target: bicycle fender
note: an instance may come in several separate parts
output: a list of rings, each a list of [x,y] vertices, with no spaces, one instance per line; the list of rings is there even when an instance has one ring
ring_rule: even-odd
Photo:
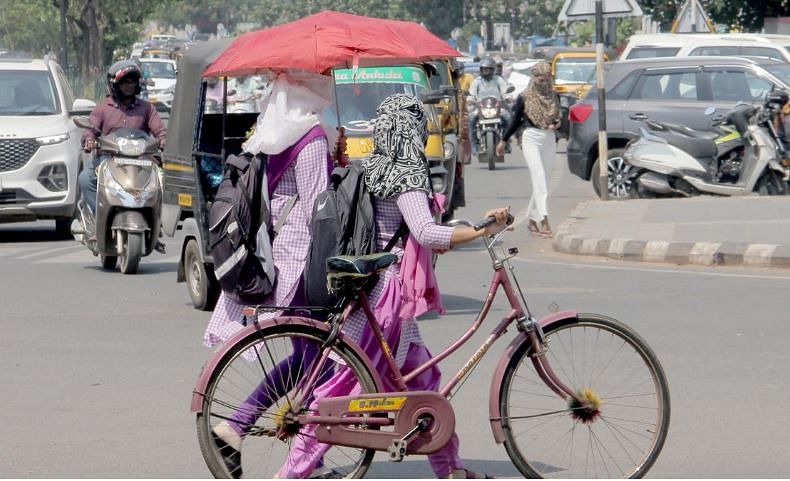
[[[327,332],[331,331],[331,325],[325,322],[303,317],[284,316],[249,325],[242,329],[221,345],[204,365],[194,387],[191,402],[191,412],[196,413],[201,411],[205,392],[212,375],[218,365],[225,355],[241,340],[257,331],[280,325],[300,325],[312,327]],[[361,359],[367,359],[366,355],[356,342],[339,332],[338,339],[344,341]],[[371,371],[375,385],[380,388],[383,384],[380,377],[376,370]]]
[[[502,444],[505,439],[504,431],[502,424],[499,399],[506,369],[513,355],[517,349],[522,343],[527,341],[527,334],[522,332],[509,344],[502,356],[493,375],[489,398],[489,418],[495,441],[498,444]],[[543,318],[538,321],[539,325],[545,330],[550,325],[560,321],[577,317],[577,311],[568,310],[554,313]]]

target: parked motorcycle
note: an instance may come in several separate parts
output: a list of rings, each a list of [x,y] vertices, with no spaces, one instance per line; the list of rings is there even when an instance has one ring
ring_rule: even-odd
[[[649,120],[640,129],[641,137],[626,146],[621,165],[614,167],[610,161],[609,186],[615,198],[638,197],[642,198],[701,195],[744,196],[755,192],[761,195],[788,195],[788,172],[784,160],[787,155],[773,125],[773,112],[787,102],[787,93],[771,94],[764,106],[738,105],[721,118],[721,130],[714,132],[696,131],[685,126]],[[708,108],[705,113],[712,116],[716,109]]]
[[[114,269],[119,257],[121,273],[133,274],[137,271],[141,257],[151,254],[159,238],[162,195],[160,162],[157,156],[159,145],[157,139],[138,129],[123,128],[99,139],[99,152],[104,156],[97,169],[98,182],[97,187],[96,214],[91,211],[82,195],[77,203],[78,217],[72,228],[73,236],[96,255],[100,255],[104,269]],[[86,117],[77,117],[74,122],[81,128],[95,129]],[[92,168],[92,160],[86,168]],[[94,149],[92,158],[98,153]]]

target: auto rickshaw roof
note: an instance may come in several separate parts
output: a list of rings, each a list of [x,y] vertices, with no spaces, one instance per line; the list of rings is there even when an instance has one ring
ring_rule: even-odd
[[[578,47],[556,46],[551,47],[539,47],[533,50],[532,57],[536,59],[544,59],[550,63],[559,55],[566,54],[586,54],[594,56],[596,51],[595,48],[587,47]],[[605,49],[604,52],[609,58],[612,58],[612,49]]]
[[[201,92],[202,74],[206,67],[236,38],[227,38],[211,41],[201,42],[190,46],[178,61],[178,68],[177,81],[168,126],[167,140],[164,153],[167,158],[178,158],[185,161],[190,161],[193,147],[195,124],[197,120],[197,112],[200,105],[199,98]]]

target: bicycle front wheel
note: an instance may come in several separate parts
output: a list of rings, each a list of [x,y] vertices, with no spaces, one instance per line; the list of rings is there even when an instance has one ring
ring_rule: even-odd
[[[592,314],[580,314],[575,318],[551,326],[545,331],[547,361],[557,377],[584,401],[583,406],[572,400],[561,398],[542,381],[534,365],[530,343],[526,341],[517,348],[505,372],[500,397],[500,406],[505,437],[505,447],[511,459],[525,477],[580,478],[642,477],[654,463],[662,448],[667,434],[670,416],[670,399],[666,380],[662,367],[651,349],[634,331],[614,319]]]
[[[218,478],[239,478],[307,477],[312,476],[358,478],[364,476],[375,454],[375,450],[320,445],[314,437],[315,425],[298,425],[291,422],[294,414],[317,414],[314,401],[320,395],[312,391],[330,385],[340,385],[329,396],[377,392],[377,386],[366,363],[345,342],[336,342],[330,346],[322,347],[329,333],[309,326],[285,324],[262,329],[241,340],[225,355],[215,369],[207,386],[201,412],[197,413],[197,432],[203,456],[211,473]],[[328,357],[315,382],[307,387],[307,381],[319,358],[328,351]],[[218,442],[216,433],[228,433],[229,426],[239,436],[229,449],[224,440],[235,438],[225,436]],[[296,406],[299,399],[305,400],[301,406]]]

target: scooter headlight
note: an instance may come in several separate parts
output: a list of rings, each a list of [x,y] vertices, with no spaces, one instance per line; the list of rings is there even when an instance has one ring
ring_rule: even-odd
[[[488,119],[494,118],[497,116],[498,112],[496,108],[492,108],[488,107],[490,108],[482,108],[481,110],[481,114],[483,118]]]
[[[110,168],[108,164],[105,163],[103,166],[103,176],[104,186],[108,194],[112,195],[117,196],[125,192],[124,188],[121,185],[114,177]]]
[[[142,190],[142,192],[146,194],[150,194],[156,192],[160,190],[160,180],[159,171],[158,167],[154,166],[151,171],[150,176],[148,181]]]
[[[144,139],[136,139],[120,138],[117,142],[121,155],[135,157],[142,155],[145,152],[146,142]]]

